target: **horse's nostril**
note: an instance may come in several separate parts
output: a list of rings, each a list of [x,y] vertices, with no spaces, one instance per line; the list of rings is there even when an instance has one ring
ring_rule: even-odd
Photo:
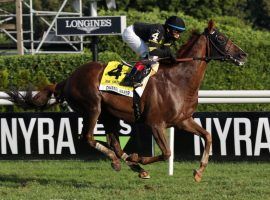
[[[248,54],[247,54],[243,52],[238,55],[240,56],[238,57],[243,58],[247,57]]]

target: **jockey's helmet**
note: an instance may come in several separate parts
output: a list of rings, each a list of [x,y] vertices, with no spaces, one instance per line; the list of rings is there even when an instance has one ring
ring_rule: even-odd
[[[182,18],[176,16],[172,16],[168,18],[165,22],[165,26],[171,33],[172,31],[180,33],[185,31],[185,24]]]

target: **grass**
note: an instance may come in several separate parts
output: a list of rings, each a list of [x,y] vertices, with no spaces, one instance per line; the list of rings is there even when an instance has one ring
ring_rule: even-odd
[[[151,179],[147,180],[139,179],[136,173],[133,172],[123,163],[121,172],[114,172],[110,166],[110,162],[106,160],[96,161],[88,161],[72,160],[58,161],[52,160],[50,161],[0,161],[0,200],[13,199],[43,199],[47,200],[76,199],[137,199],[181,199],[185,200],[190,199],[213,199],[217,200],[222,199],[248,199],[265,200],[270,199],[270,163],[246,163],[248,162],[220,163],[210,162],[201,183],[194,183],[192,175],[192,169],[197,168],[199,164],[198,162],[175,162],[174,176],[167,176],[168,168],[167,163],[157,163],[143,167],[151,173]]]

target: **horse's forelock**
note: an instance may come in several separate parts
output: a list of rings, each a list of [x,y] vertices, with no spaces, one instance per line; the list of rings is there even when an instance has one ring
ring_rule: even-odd
[[[215,26],[215,24],[213,20],[211,19],[208,23],[208,32],[211,33],[212,33]]]

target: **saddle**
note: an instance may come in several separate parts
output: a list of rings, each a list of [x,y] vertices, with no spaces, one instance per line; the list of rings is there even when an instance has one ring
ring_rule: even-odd
[[[141,113],[140,108],[140,98],[142,95],[149,79],[151,75],[154,75],[157,71],[159,66],[159,62],[143,62],[143,69],[134,77],[134,81],[141,83],[137,88],[133,81],[129,86],[123,84],[124,80],[131,73],[131,69],[133,66],[128,63],[124,61],[120,62],[116,61],[110,61],[107,65],[103,73],[99,88],[99,90],[104,91],[117,93],[121,95],[127,96],[133,98],[133,107],[136,120],[137,122],[140,118]]]
[[[121,85],[126,86],[130,86],[135,88],[139,87],[143,85],[142,82],[144,78],[148,76],[151,71],[152,67],[152,65],[158,63],[150,60],[143,60],[141,61],[136,62],[131,71],[126,76],[121,83]]]

